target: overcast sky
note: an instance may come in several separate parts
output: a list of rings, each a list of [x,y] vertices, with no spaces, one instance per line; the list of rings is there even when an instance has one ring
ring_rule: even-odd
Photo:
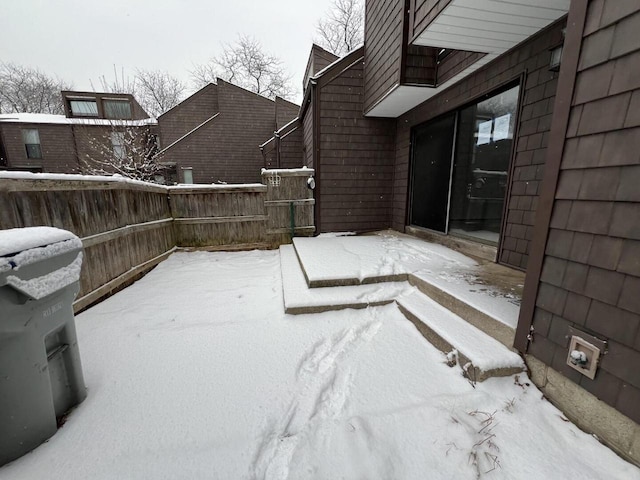
[[[300,89],[308,54],[315,35],[315,24],[329,8],[331,0],[133,0],[0,0],[0,61],[11,61],[34,67],[72,83],[76,90],[91,90],[90,79],[99,89],[99,77],[106,74],[108,81],[113,79],[113,64],[133,76],[136,68],[165,70],[187,81],[194,64],[206,62],[210,57],[220,52],[222,42],[232,42],[239,33],[251,35],[261,42],[265,50],[280,57],[293,77],[296,88]]]

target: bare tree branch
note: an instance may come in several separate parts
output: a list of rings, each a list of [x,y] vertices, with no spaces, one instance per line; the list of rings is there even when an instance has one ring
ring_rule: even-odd
[[[292,98],[296,92],[292,85],[291,75],[287,74],[282,62],[279,58],[264,51],[261,44],[254,38],[240,35],[234,44],[224,44],[221,55],[214,57],[206,64],[196,65],[191,73],[195,83],[200,87],[210,83],[215,83],[215,79],[219,78],[270,98],[277,96],[285,98]]]
[[[136,88],[137,92],[136,98],[145,110],[152,116],[157,117],[179,103],[185,96],[186,86],[182,81],[166,72],[158,70],[150,71],[138,70],[135,77],[137,84]]]
[[[24,66],[14,63],[0,63],[0,113],[40,113],[63,114],[64,110],[60,90],[70,90],[72,86],[57,78],[49,76],[38,69]]]
[[[120,75],[119,77],[116,65],[114,63],[113,67],[114,73],[113,80],[108,80],[104,74],[99,79],[99,88],[96,87],[91,79],[90,82],[91,86],[94,91],[98,91],[112,93],[122,93],[131,94],[135,96],[136,92],[136,77],[131,78],[128,74],[125,77],[124,67],[121,67]]]
[[[95,127],[90,124],[76,130],[76,135],[83,151],[80,157],[80,164],[82,173],[93,175],[107,175],[118,174],[128,178],[150,182],[156,182],[156,175],[162,174],[165,168],[161,163],[161,156],[157,155],[157,136],[151,132],[148,126],[129,126],[126,121],[112,120],[108,129]]]
[[[331,8],[323,19],[319,20],[316,26],[316,31],[318,35],[317,43],[338,56],[342,56],[351,51],[363,43],[364,39],[364,2],[361,0],[334,0]]]

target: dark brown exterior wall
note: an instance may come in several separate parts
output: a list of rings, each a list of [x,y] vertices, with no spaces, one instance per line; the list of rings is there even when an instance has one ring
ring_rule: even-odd
[[[364,112],[368,111],[386,94],[396,85],[400,82],[401,61],[403,33],[404,0],[370,0],[366,2],[365,36],[366,40],[365,47],[366,69],[365,80]]]
[[[437,71],[437,83],[442,84],[450,79],[484,56],[482,53],[457,50],[446,56],[438,66]]]
[[[438,49],[427,47],[411,45],[407,47],[405,73],[404,83],[408,84],[431,85],[435,85],[436,81],[436,62]]]
[[[43,172],[58,173],[71,173],[78,172],[78,165],[71,126],[65,124],[59,125],[52,124],[4,123],[0,124],[0,132],[7,157],[9,168],[22,167],[41,167]],[[43,159],[27,159],[26,152],[22,137],[22,129],[37,129],[39,133]]]
[[[640,5],[636,2],[591,1],[588,8],[579,59],[574,91],[561,161],[557,186],[550,185],[553,202],[545,254],[531,259],[543,265],[533,314],[534,340],[529,346],[530,353],[635,421],[640,423],[640,261],[640,38]],[[608,341],[608,352],[602,359],[595,379],[591,380],[565,365],[568,350],[569,330],[572,326]]]
[[[339,57],[328,51],[314,44],[312,48],[313,60],[312,70],[312,75],[314,75],[338,59]]]
[[[303,150],[303,126],[299,122],[299,126],[280,139],[280,168],[299,168],[304,165]]]
[[[322,78],[319,95],[320,115],[319,138],[320,145],[319,194],[320,219],[319,232],[338,231],[368,231],[388,228],[390,224],[393,171],[395,120],[366,118],[362,115],[364,91],[363,64],[362,59],[334,78]]]
[[[303,91],[308,87],[308,79],[324,68],[338,59],[339,57],[319,46],[313,43],[308,60],[303,81]]]
[[[275,129],[277,130],[281,128],[297,117],[300,108],[299,106],[280,97],[275,97]]]
[[[209,84],[170,110],[161,115],[158,120],[160,134],[161,148],[165,148],[179,138],[199,125],[219,111],[217,90],[217,86],[213,84]]]
[[[144,150],[148,133],[156,133],[158,127],[154,126],[147,126],[120,128],[115,126],[87,125],[75,124],[67,127],[74,132],[72,134],[75,141],[74,153],[77,153],[79,168],[79,173],[86,173],[92,171],[86,169],[93,168],[102,171],[106,174],[117,173],[117,170],[112,166],[116,163],[112,160],[113,146],[111,139],[112,132],[117,131],[123,132],[128,131],[124,134],[126,142],[137,142],[139,151]],[[103,161],[97,164],[96,160]]]
[[[507,205],[506,219],[499,257],[499,262],[519,268],[526,268],[535,218],[539,185],[543,172],[555,93],[557,85],[557,74],[549,71],[550,49],[562,42],[562,29],[567,21],[563,19],[521,45],[513,49],[436,96],[400,117],[397,122],[396,155],[392,228],[403,231],[406,224],[411,132],[412,127],[459,107],[517,79],[524,75],[522,108],[519,120],[516,155],[512,162],[512,171],[510,177],[510,196],[506,199]]]
[[[313,138],[314,116],[313,112],[314,108],[313,103],[310,103],[306,109],[302,122],[303,134],[303,159],[306,166],[310,168],[314,168],[314,151]]]
[[[167,162],[176,162],[181,180],[180,167],[192,167],[194,183],[203,183],[224,182],[231,183],[249,183],[261,181],[261,169],[265,163],[258,146],[273,135],[275,124],[274,102],[268,99],[218,79],[217,92],[217,99],[220,115],[166,151],[163,160]],[[212,102],[211,90],[205,93],[202,106],[196,106],[197,98],[184,108],[198,112],[199,117],[186,116],[191,125],[197,126],[213,115],[207,108]],[[179,111],[172,114],[180,117]],[[168,142],[163,140],[164,146]]]

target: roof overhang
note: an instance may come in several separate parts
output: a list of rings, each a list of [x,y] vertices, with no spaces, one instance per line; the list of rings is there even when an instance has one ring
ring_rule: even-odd
[[[438,48],[479,52],[485,55],[450,79],[434,87],[397,85],[367,113],[367,116],[388,117],[395,118],[441,92],[553,23],[568,13],[571,0],[451,0],[441,13],[434,18],[421,32],[413,38],[412,44]]]

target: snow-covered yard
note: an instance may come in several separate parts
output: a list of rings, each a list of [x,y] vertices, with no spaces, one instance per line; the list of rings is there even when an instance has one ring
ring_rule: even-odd
[[[523,375],[492,379],[473,386],[446,362],[394,305],[293,316],[284,314],[279,251],[229,253],[176,253],[137,283],[78,316],[76,320],[88,396],[53,438],[31,453],[0,469],[0,479],[64,478],[69,479],[205,478],[220,479],[356,479],[471,479],[640,478],[640,471],[568,422]]]

